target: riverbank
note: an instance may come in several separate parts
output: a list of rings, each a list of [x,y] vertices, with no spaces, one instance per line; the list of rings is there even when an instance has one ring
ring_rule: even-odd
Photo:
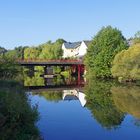
[[[40,138],[39,131],[36,127],[35,124],[38,119],[39,115],[37,111],[37,106],[33,106],[31,107],[29,99],[28,101],[28,97],[25,93],[23,86],[17,82],[8,80],[0,80],[0,123],[0,136],[1,140],[10,140],[8,139],[17,140],[31,140],[31,139],[35,140],[39,140]]]

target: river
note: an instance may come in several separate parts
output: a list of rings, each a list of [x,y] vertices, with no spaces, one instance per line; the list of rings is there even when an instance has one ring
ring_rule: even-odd
[[[39,77],[37,73],[36,78],[33,76],[32,78],[26,77],[24,81],[24,84],[27,90],[28,95],[32,105],[38,104],[38,111],[40,115],[40,118],[36,124],[39,130],[42,137],[46,140],[94,140],[125,140],[123,139],[132,140],[140,140],[140,86],[134,85],[125,85],[119,84],[113,81],[101,81],[96,79],[91,79],[87,81],[81,77],[81,81],[79,81],[75,78],[66,78],[62,77],[50,79],[46,79]]]

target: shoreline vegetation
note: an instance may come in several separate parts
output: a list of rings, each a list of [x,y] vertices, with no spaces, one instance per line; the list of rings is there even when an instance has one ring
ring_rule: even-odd
[[[35,124],[39,118],[39,115],[37,109],[37,105],[31,107],[30,101],[28,100],[28,96],[29,95],[25,94],[25,91],[23,87],[19,82],[11,80],[0,80],[0,86],[1,84],[0,93],[0,136],[1,140],[6,140],[10,139],[17,140],[28,140],[35,139],[33,140],[38,140],[42,139],[40,137],[39,131],[35,125]]]
[[[103,27],[95,36],[92,41],[90,46],[88,47],[84,62],[89,76],[94,77],[101,79],[118,79],[119,82],[135,82],[140,80],[140,53],[140,32],[137,32],[134,38],[127,40],[125,38],[122,34],[121,31],[116,28],[112,28],[111,26],[106,26],[108,27]]]

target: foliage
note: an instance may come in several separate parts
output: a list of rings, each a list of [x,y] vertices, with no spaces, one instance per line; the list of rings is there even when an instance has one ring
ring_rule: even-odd
[[[103,27],[97,34],[93,39],[90,45],[89,45],[85,59],[85,64],[88,70],[88,71],[92,71],[94,76],[97,77],[105,78],[106,77],[111,77],[111,64],[113,60],[115,55],[119,52],[127,47],[127,44],[125,39],[122,34],[118,29],[114,28],[110,27],[112,26],[106,26],[108,27]]]
[[[39,56],[39,50],[38,49],[34,47],[29,47],[31,48],[26,48],[24,51],[24,59],[37,59]]]
[[[53,73],[56,74],[60,74],[61,70],[61,67],[59,66],[54,66],[53,69]]]
[[[15,78],[19,73],[21,69],[17,64],[14,59],[11,59],[9,58],[4,57],[0,59],[0,78]]]
[[[127,50],[124,50],[117,54],[114,59],[112,68],[111,70],[113,77],[124,80],[140,80],[140,44],[136,44],[134,45]]]
[[[21,46],[17,47],[15,49],[11,50],[4,50],[4,54],[1,55],[1,57],[4,56],[7,58],[12,59],[23,59],[24,55],[23,57],[24,49],[29,47],[27,46]]]
[[[8,51],[4,48],[0,46],[0,55],[7,52]]]
[[[27,59],[48,59],[46,60],[53,59],[58,59],[62,58],[63,52],[61,47],[63,42],[65,42],[65,40],[61,39],[57,39],[59,40],[55,40],[57,41],[53,43],[50,41],[49,41],[46,43],[39,45],[40,46],[25,49],[24,54],[24,58]]]
[[[44,67],[42,66],[34,66],[34,68],[35,72],[39,72],[43,73],[44,71]]]
[[[134,44],[140,43],[140,31],[138,31],[135,35],[134,39],[133,40]]]
[[[120,125],[124,117],[124,114],[118,109],[116,107],[112,98],[112,95],[110,91],[111,86],[115,83],[111,81],[110,82],[108,81],[106,82],[102,80],[102,81],[97,80],[99,79],[88,79],[88,83],[85,88],[85,90],[87,102],[86,106],[90,109],[93,116],[102,126],[108,129],[115,128],[119,125]]]
[[[66,78],[68,78],[72,75],[70,75],[70,71],[66,70],[68,71],[62,71],[61,74],[63,76]]]
[[[15,140],[29,140],[33,139],[35,140],[39,140],[39,132],[35,125],[35,123],[38,119],[37,107],[35,106],[31,107],[26,94],[25,93],[23,87],[19,84],[15,82],[8,81],[0,81],[0,124],[0,139],[3,140],[10,140],[8,139]]]
[[[57,75],[57,76],[53,78],[53,84],[56,85],[63,85],[64,84],[64,80],[62,76],[61,75]]]

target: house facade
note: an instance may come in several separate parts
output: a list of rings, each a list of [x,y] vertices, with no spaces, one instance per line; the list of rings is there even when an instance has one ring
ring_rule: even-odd
[[[82,57],[86,54],[88,45],[89,45],[90,41],[84,41],[80,42],[72,42],[74,43],[69,42],[63,43],[62,47],[63,53],[63,58],[67,58],[71,57],[78,58]]]

